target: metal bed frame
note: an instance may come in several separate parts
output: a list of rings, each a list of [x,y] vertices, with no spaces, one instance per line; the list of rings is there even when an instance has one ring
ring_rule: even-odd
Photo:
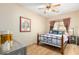
[[[67,44],[67,42],[64,43],[63,33],[62,35],[61,42],[61,46],[59,47],[60,49],[61,54],[63,55],[64,54],[64,50]],[[40,40],[39,38],[41,34],[37,34],[37,45],[41,44],[40,43]],[[48,43],[42,42],[41,42],[42,43],[44,43],[49,45],[56,46]]]

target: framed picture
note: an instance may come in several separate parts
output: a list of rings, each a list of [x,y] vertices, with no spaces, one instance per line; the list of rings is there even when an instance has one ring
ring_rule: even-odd
[[[20,32],[30,32],[31,30],[31,19],[30,19],[20,16]]]

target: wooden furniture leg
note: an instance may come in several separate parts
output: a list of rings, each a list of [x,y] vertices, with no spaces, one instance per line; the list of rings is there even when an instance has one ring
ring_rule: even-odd
[[[39,34],[37,34],[37,45],[39,45]]]
[[[63,36],[62,34],[61,45],[61,54],[64,55],[64,45],[63,40]]]

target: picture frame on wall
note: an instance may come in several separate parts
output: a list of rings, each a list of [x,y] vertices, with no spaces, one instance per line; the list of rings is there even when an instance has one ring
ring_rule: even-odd
[[[30,32],[31,30],[31,19],[23,17],[24,16],[20,16],[20,32]]]

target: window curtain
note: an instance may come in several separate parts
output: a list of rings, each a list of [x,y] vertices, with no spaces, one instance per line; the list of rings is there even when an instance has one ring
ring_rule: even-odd
[[[56,21],[50,21],[50,30],[52,30],[54,26],[55,22]]]
[[[66,18],[62,21],[64,22],[64,26],[66,27],[67,32],[68,32],[70,24],[70,18]]]

